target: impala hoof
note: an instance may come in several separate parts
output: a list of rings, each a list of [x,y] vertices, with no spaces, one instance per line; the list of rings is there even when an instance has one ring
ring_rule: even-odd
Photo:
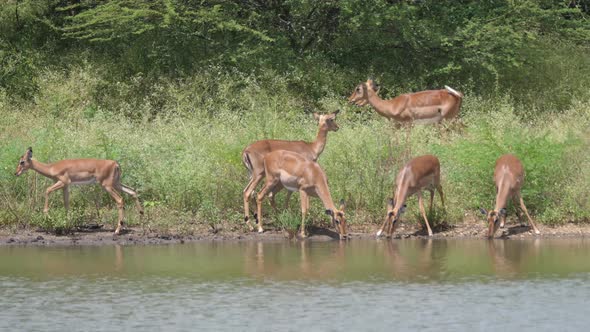
[[[261,234],[265,231],[261,228],[260,229],[259,228],[257,232],[260,234]]]
[[[381,230],[380,230],[376,233],[376,237],[380,237],[383,231]]]

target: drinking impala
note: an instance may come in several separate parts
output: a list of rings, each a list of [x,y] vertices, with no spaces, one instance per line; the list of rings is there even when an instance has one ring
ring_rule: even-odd
[[[524,168],[520,160],[515,156],[511,154],[506,154],[498,158],[495,165],[494,178],[497,193],[496,198],[496,202],[494,210],[488,211],[484,209],[480,209],[481,213],[485,215],[488,223],[488,237],[492,239],[498,227],[503,228],[505,223],[506,215],[506,208],[508,200],[512,198],[518,218],[522,223],[522,217],[517,207],[517,201],[526,215],[530,225],[536,234],[540,234],[540,232],[529,215],[521,195],[520,191],[523,184],[525,175]]]
[[[433,234],[426,215],[423,202],[422,193],[423,188],[430,191],[430,212],[433,208],[434,194],[435,188],[438,192],[444,209],[444,198],[442,188],[440,184],[440,163],[437,157],[430,155],[423,155],[415,158],[409,161],[399,172],[396,179],[396,187],[393,199],[389,199],[386,217],[382,226],[376,234],[378,238],[385,231],[387,238],[391,237],[400,218],[406,207],[405,201],[411,194],[416,194],[418,198],[419,207],[425,222],[429,237]]]
[[[338,131],[339,127],[335,122],[336,116],[339,112],[338,110],[330,114],[322,115],[314,113],[314,119],[318,121],[319,126],[316,140],[312,142],[280,140],[262,140],[254,142],[245,148],[242,153],[242,160],[248,171],[250,176],[250,180],[243,192],[243,199],[245,220],[250,230],[254,230],[249,219],[249,201],[256,187],[264,177],[264,159],[267,154],[273,151],[282,150],[292,151],[298,153],[305,158],[309,160],[316,161],[324,150],[327,140],[328,131]],[[270,201],[273,208],[276,208],[274,199],[277,192],[281,190],[282,187],[279,183],[270,194]],[[287,206],[291,194],[290,190],[287,197]]]
[[[290,191],[300,191],[300,196],[302,216],[301,229],[300,233],[302,237],[306,237],[305,226],[305,219],[309,206],[309,196],[319,197],[323,204],[326,210],[326,214],[330,215],[333,224],[339,234],[340,239],[345,239],[347,235],[346,219],[344,213],[344,202],[340,201],[340,207],[336,208],[329,191],[327,179],[326,175],[317,162],[311,160],[300,154],[291,151],[279,150],[267,154],[264,159],[264,167],[266,179],[265,185],[257,196],[257,212],[258,232],[263,232],[262,221],[262,203],[265,196],[272,191],[275,187],[280,185]]]

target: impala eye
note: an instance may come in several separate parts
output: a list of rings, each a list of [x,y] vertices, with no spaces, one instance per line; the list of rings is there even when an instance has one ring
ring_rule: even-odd
[[[19,163],[20,165],[24,165],[25,163],[25,162],[21,160]]]

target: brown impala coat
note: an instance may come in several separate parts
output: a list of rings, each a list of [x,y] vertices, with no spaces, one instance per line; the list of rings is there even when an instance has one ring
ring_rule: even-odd
[[[505,223],[506,213],[506,207],[510,198],[512,198],[519,220],[521,216],[517,208],[517,201],[522,209],[525,213],[531,226],[536,234],[540,234],[540,232],[529,215],[520,193],[521,188],[524,183],[524,179],[525,173],[524,168],[520,160],[515,156],[511,154],[506,154],[497,159],[494,172],[494,180],[497,192],[496,198],[496,202],[494,210],[488,212],[483,209],[480,211],[485,214],[488,222],[488,237],[492,238],[499,227],[503,228]]]
[[[462,102],[463,94],[449,87],[441,90],[430,90],[413,93],[404,94],[389,100],[383,100],[378,95],[378,85],[370,79],[365,82],[358,85],[348,99],[349,103],[353,103],[359,106],[363,106],[368,103],[374,108],[376,112],[385,117],[391,119],[404,123],[438,123],[444,119],[450,119],[456,117],[459,111]]]
[[[134,198],[140,214],[143,214],[143,209],[140,203],[136,192],[120,182],[121,172],[120,168],[117,162],[112,160],[90,159],[75,159],[63,160],[53,163],[46,164],[32,159],[33,152],[32,148],[28,148],[24,155],[20,159],[15,174],[17,177],[30,168],[42,175],[55,181],[55,184],[47,188],[45,195],[44,213],[48,213],[49,209],[49,194],[54,191],[63,188],[64,196],[64,206],[67,212],[69,209],[69,185],[76,185],[98,183],[106,190],[117,203],[119,211],[119,215],[118,224],[114,234],[119,234],[121,230],[123,219],[123,213],[124,203],[120,193],[124,192],[130,195]]]
[[[280,185],[290,191],[300,191],[302,215],[301,236],[305,238],[305,218],[309,205],[309,196],[319,197],[324,205],[327,214],[332,217],[332,221],[342,239],[346,238],[346,222],[344,214],[344,205],[342,201],[338,210],[332,200],[328,186],[326,175],[317,162],[310,160],[299,154],[294,152],[282,150],[278,150],[270,153],[265,156],[264,161],[266,181],[265,185],[257,197],[258,232],[262,232],[262,202],[265,196],[277,186]]]
[[[418,197],[420,209],[427,227],[429,236],[433,235],[424,209],[421,191],[424,189],[429,190],[431,194],[430,207],[431,211],[433,207],[434,193],[435,188],[439,193],[444,208],[444,200],[442,188],[440,184],[440,163],[437,157],[430,155],[423,155],[410,160],[399,172],[396,179],[396,189],[394,194],[394,198],[389,201],[385,221],[376,236],[380,236],[388,227],[387,237],[391,237],[395,229],[397,222],[404,211],[406,198],[415,193]]]
[[[264,158],[269,152],[280,150],[284,150],[296,152],[308,160],[316,161],[324,150],[327,140],[328,131],[338,131],[339,127],[335,121],[339,110],[330,114],[320,115],[314,112],[314,117],[318,122],[319,126],[316,140],[312,142],[279,140],[262,140],[254,142],[245,148],[242,153],[242,160],[250,174],[250,180],[243,192],[243,197],[245,220],[250,229],[254,230],[249,219],[249,201],[255,188],[264,177]],[[272,206],[276,207],[274,201],[274,195],[283,188],[279,185],[272,190],[270,197]],[[288,204],[291,192],[289,192],[287,199]]]

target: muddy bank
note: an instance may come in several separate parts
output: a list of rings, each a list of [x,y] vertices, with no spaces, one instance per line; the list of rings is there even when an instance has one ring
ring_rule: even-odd
[[[211,242],[244,241],[275,241],[298,240],[295,232],[269,228],[262,234],[247,231],[234,225],[219,225],[214,229],[204,226],[195,226],[194,229],[180,231],[168,230],[148,230],[137,227],[126,228],[122,235],[113,235],[113,229],[106,227],[98,227],[79,229],[68,235],[57,235],[38,230],[0,230],[0,246],[13,245],[44,245],[49,246],[58,245],[111,245],[115,244],[126,245],[172,244],[207,241]],[[557,226],[538,225],[541,235],[535,235],[528,226],[522,226],[517,223],[508,223],[506,228],[498,230],[495,237],[501,239],[590,237],[590,224],[574,224],[570,223]],[[435,227],[433,239],[454,238],[486,238],[487,231],[485,223],[480,221],[472,221],[450,225]],[[381,225],[375,224],[357,224],[349,226],[349,230],[352,240],[357,239],[375,238],[375,233]],[[394,239],[417,238],[427,238],[425,230],[415,224],[402,223],[394,235]],[[333,230],[311,226],[308,230],[309,236],[306,240],[311,241],[324,241],[337,240],[338,236]]]

